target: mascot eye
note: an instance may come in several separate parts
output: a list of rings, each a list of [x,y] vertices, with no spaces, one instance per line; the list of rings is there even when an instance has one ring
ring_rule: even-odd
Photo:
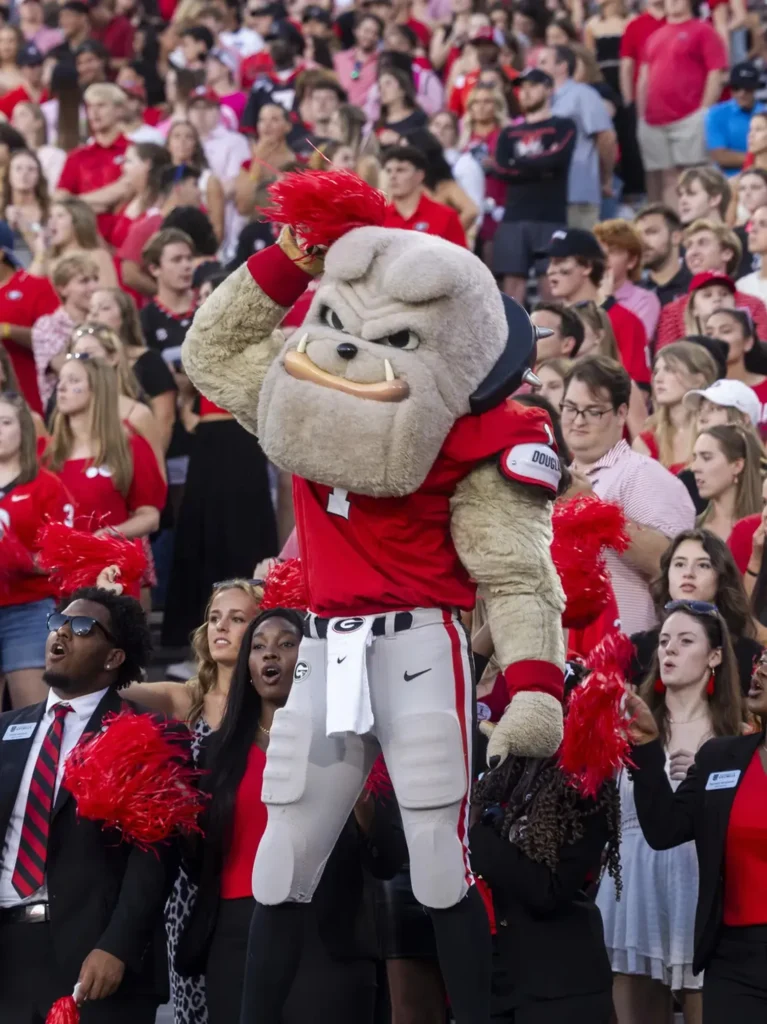
[[[333,310],[328,307],[323,307],[321,314],[322,321],[328,326],[337,331],[345,331],[344,326],[339,316]]]
[[[397,349],[410,350],[416,349],[419,346],[420,340],[414,332],[404,329],[388,336],[384,341],[386,343]]]

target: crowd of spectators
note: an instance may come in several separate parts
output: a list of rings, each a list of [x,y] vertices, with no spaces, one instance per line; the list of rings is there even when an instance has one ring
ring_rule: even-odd
[[[735,661],[717,675],[715,706],[697,661],[658,674],[652,713],[670,723],[662,736],[675,786],[705,739],[740,728],[739,710],[723,706],[745,689],[767,633],[765,534],[767,406],[767,11],[758,0],[236,0],[17,0],[0,8],[0,533],[11,528],[32,551],[38,526],[52,517],[93,532],[114,530],[143,542],[149,565],[137,594],[175,656],[170,683],[142,684],[143,699],[193,728],[196,744],[228,722],[225,743],[240,743],[225,704],[249,684],[248,655],[257,637],[301,633],[294,620],[256,620],[261,593],[247,582],[275,557],[295,550],[290,484],[231,415],[197,393],[184,372],[180,347],[197,308],[231,271],[275,240],[279,228],[263,219],[269,185],[289,170],[343,168],[386,193],[388,227],[431,233],[472,250],[491,268],[502,292],[528,307],[534,323],[553,332],[539,344],[535,369],[573,478],[567,495],[589,492],[620,505],[628,519],[629,550],[606,555],[615,602],[600,628],[632,634],[637,648],[629,679],[649,698],[663,645],[682,651],[683,639],[664,626],[671,604],[719,609]],[[637,825],[630,778],[621,778],[623,900],[615,880],[604,880],[597,895],[612,973],[617,1024],[667,1020],[676,1002],[688,1024],[699,1024],[702,975],[692,970],[697,868],[690,846],[660,854],[651,851]],[[0,593],[0,670],[6,706],[20,708],[46,698],[42,678],[53,589],[36,579]],[[406,872],[386,883],[412,939],[386,942],[391,1020],[441,1024],[446,1008],[433,940],[407,899]],[[206,1024],[206,971],[211,1024],[237,1019],[216,932],[217,958],[183,974],[172,959],[175,1024]],[[173,953],[194,899],[183,875],[168,928]],[[373,974],[334,974],[327,963],[326,989],[375,987]],[[301,324],[314,284],[282,322],[287,335]],[[310,1001],[296,996],[295,1020],[346,1019],[345,1010],[301,1018]],[[348,827],[371,833],[368,809],[360,805]],[[480,705],[492,688],[485,677],[478,690]],[[0,911],[12,904],[0,883]]]

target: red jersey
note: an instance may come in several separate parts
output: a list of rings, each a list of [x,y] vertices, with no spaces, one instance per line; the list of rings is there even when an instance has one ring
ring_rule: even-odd
[[[124,156],[130,142],[125,136],[120,135],[108,146],[102,146],[99,142],[93,141],[70,152],[64,165],[57,188],[76,196],[90,193],[118,180],[121,175]],[[97,215],[99,231],[107,241],[111,241],[111,233],[114,223],[114,215],[107,213]]]
[[[422,486],[412,494],[401,497],[381,498],[359,495],[294,477],[293,491],[296,525],[311,610],[321,615],[363,615],[419,607],[472,609],[476,588],[457,555],[450,532],[450,500],[458,483],[483,460],[501,455],[499,471],[509,476],[506,454],[513,447],[516,451],[530,443],[537,448],[549,447],[553,439],[546,413],[508,401],[480,416],[464,416],[455,423]],[[512,478],[545,485],[543,474],[536,479],[529,471]]]
[[[767,822],[763,811],[767,802],[767,775],[763,769],[760,754],[757,747],[737,789],[728,819],[724,863],[724,891],[723,924],[728,927],[744,927],[763,924],[767,918]]]
[[[24,85],[23,84],[0,97],[0,113],[4,114],[9,121],[17,104],[22,102],[43,103],[50,98],[46,89],[44,89],[41,94],[39,100],[35,100]]]
[[[122,15],[117,15],[107,24],[101,27],[91,26],[90,35],[104,46],[112,58],[125,60],[134,58],[134,29],[129,19]]]
[[[670,124],[687,117],[700,107],[707,76],[713,71],[722,71],[728,68],[728,55],[722,39],[709,24],[692,17],[688,21],[664,25],[652,34],[645,44],[642,53],[642,63],[648,65],[647,91],[645,117],[647,124],[657,126]]]
[[[757,513],[746,517],[736,522],[727,541],[728,546],[739,571],[743,575],[746,571],[751,557],[753,545],[753,537],[761,522],[761,514]]]
[[[106,466],[94,467],[89,459],[68,459],[57,474],[72,496],[74,507],[74,525],[77,529],[94,531],[109,526],[118,526],[126,521],[139,507],[150,506],[161,510],[164,506],[167,492],[167,485],[160,472],[156,458],[149,443],[140,435],[131,434],[128,438],[133,460],[133,474],[129,490],[125,496],[118,491],[112,480],[111,472]]]
[[[45,469],[40,469],[33,480],[0,491],[0,534],[9,529],[28,551],[34,553],[39,550],[36,539],[42,527],[48,522],[65,522],[71,526],[74,510],[69,495],[60,479]],[[48,575],[30,576],[21,576],[8,588],[0,587],[0,607],[30,603],[56,596],[56,589],[51,585]]]
[[[423,193],[416,209],[409,218],[404,218],[398,211],[393,203],[388,204],[384,223],[385,227],[419,231],[435,235],[466,248],[466,237],[458,215],[454,209],[431,199]]]
[[[48,279],[30,275],[19,269],[0,289],[0,322],[20,327],[31,328],[39,317],[52,313],[60,306],[60,301]],[[23,396],[32,409],[40,414],[43,410],[38,390],[36,369],[31,348],[27,348],[10,339],[5,339],[0,344],[4,345],[11,359]]]
[[[643,12],[628,23],[621,38],[620,47],[620,58],[630,58],[634,63],[633,70],[633,83],[635,88],[638,79],[644,48],[647,41],[654,33],[666,23],[664,18],[657,18],[648,12]]]
[[[615,335],[621,362],[633,381],[640,384],[649,384],[651,380],[651,359],[646,331],[643,323],[634,313],[615,301],[606,311],[612,325]]]

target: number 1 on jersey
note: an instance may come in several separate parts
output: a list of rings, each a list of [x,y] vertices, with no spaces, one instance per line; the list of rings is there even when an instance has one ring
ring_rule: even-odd
[[[350,512],[350,503],[347,498],[348,490],[342,488],[336,487],[328,494],[327,513],[336,515],[348,520]]]

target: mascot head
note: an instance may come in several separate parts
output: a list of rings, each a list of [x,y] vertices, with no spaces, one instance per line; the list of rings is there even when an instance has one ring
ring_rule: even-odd
[[[456,419],[494,406],[516,387],[534,355],[536,333],[522,308],[501,296],[491,272],[468,251],[431,235],[364,225],[345,232],[327,248],[322,279],[303,325],[294,333],[267,374],[261,394],[258,415],[259,436],[265,452],[275,464],[316,482],[374,496],[399,496],[414,492],[424,481]],[[371,220],[380,222],[381,195],[370,189]],[[283,209],[278,214],[305,238],[310,233]],[[353,178],[357,191],[368,186],[344,172],[326,172],[324,179]],[[339,204],[338,183],[325,202]]]

